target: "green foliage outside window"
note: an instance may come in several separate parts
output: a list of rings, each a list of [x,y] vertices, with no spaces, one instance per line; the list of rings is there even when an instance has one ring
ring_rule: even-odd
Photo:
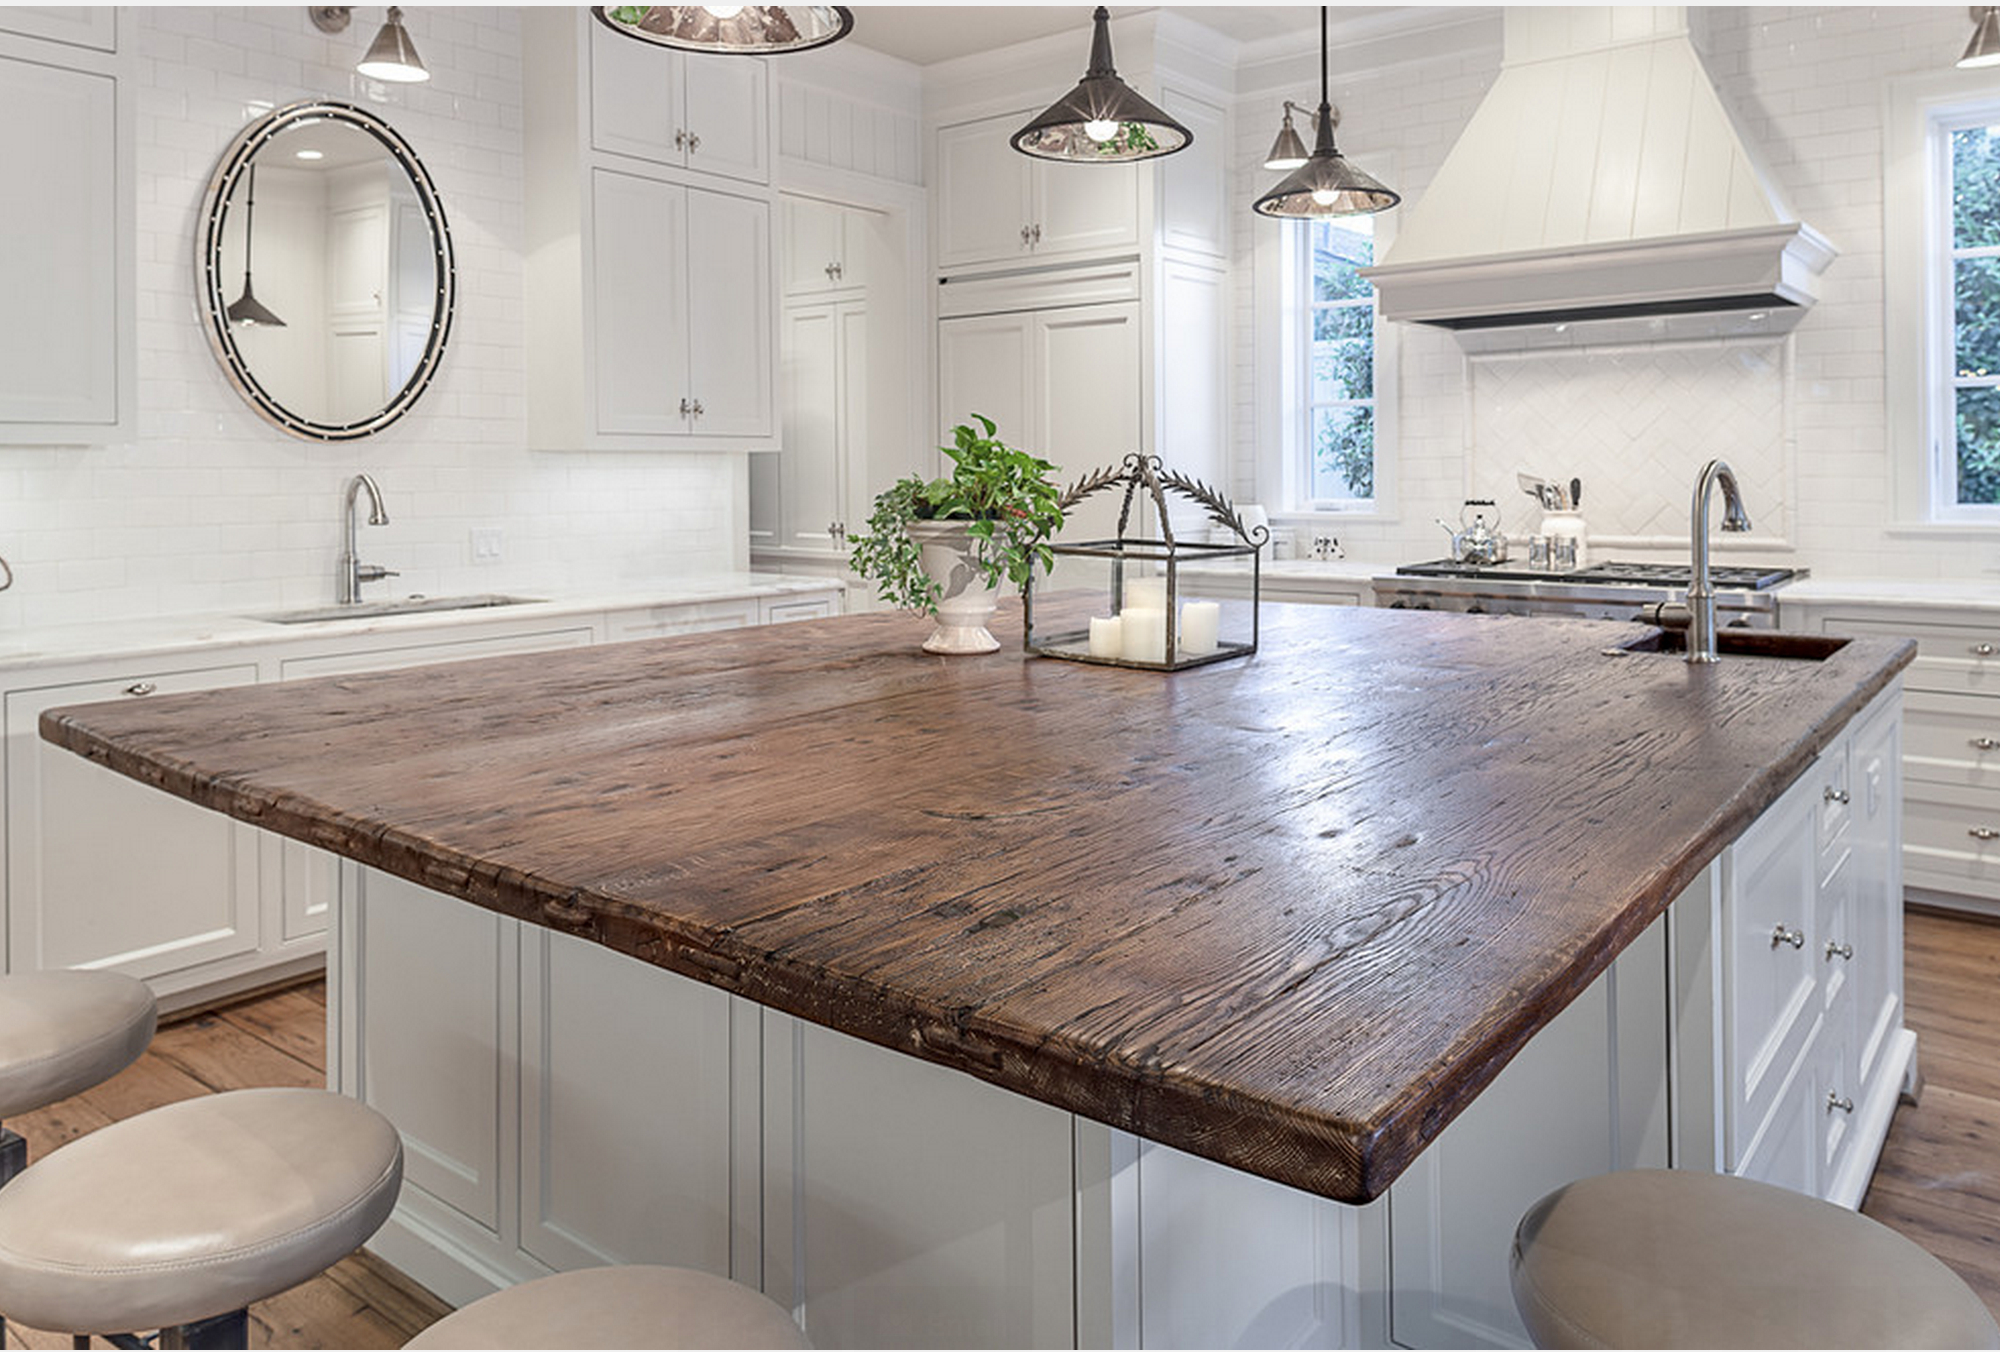
[[[2000,505],[2000,125],[1965,128],[1951,133],[1953,312],[1953,365],[1956,435],[1956,502],[1968,505]]]
[[[1358,270],[1373,263],[1373,233],[1366,218],[1312,222],[1308,239],[1313,285],[1308,357],[1310,474],[1308,494],[1314,500],[1373,500],[1375,488],[1373,289]]]

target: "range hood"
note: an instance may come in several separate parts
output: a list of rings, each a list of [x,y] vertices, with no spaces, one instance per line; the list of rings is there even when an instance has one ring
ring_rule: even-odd
[[[1394,242],[1369,276],[1385,317],[1465,329],[1584,320],[1740,311],[1793,319],[1818,298],[1818,277],[1835,254],[1828,240],[1788,212],[1747,152],[1689,40],[1685,10],[1678,7],[1573,8],[1509,6],[1504,13],[1504,59],[1500,74],[1421,198],[1402,212]]]

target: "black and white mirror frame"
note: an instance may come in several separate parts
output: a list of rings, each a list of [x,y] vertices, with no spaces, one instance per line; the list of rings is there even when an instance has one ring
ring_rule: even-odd
[[[424,166],[405,140],[390,126],[361,108],[340,101],[314,99],[279,107],[248,126],[224,152],[206,191],[197,245],[197,278],[206,337],[231,384],[268,421],[299,438],[327,442],[354,440],[380,432],[409,411],[439,370],[454,313],[455,269],[450,235],[439,196]],[[340,423],[319,421],[286,407],[261,384],[245,359],[226,313],[232,280],[222,270],[224,227],[240,181],[256,162],[259,152],[284,131],[331,118],[364,132],[379,142],[412,182],[429,227],[437,289],[425,348],[407,380],[380,409],[366,417]]]

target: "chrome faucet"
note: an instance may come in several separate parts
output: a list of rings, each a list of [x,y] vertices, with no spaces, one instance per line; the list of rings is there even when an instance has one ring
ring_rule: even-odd
[[[337,580],[337,600],[341,605],[359,602],[359,587],[362,583],[400,575],[381,566],[360,563],[357,546],[357,497],[365,489],[370,501],[369,525],[381,526],[389,523],[378,486],[369,474],[361,473],[350,479],[346,485],[344,501],[344,550],[339,562]]]
[[[1684,602],[1663,602],[1643,607],[1636,618],[1666,629],[1686,630],[1686,661],[1695,665],[1717,662],[1715,602],[1710,580],[1709,509],[1712,487],[1719,482],[1725,498],[1725,516],[1721,529],[1732,532],[1748,531],[1752,525],[1744,509],[1735,475],[1727,463],[1719,459],[1708,461],[1697,480],[1691,505],[1691,578]]]

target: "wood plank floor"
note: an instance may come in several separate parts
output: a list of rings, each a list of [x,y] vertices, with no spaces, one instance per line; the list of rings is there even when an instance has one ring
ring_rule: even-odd
[[[1906,924],[1909,1022],[1918,1032],[1920,1059],[1927,1081],[1921,1105],[1900,1107],[1862,1211],[1916,1240],[1961,1274],[2000,1316],[2000,923],[1912,912]],[[111,1081],[73,1099],[9,1123],[29,1140],[32,1159],[100,1125],[169,1102],[224,1089],[265,1085],[319,1086],[324,1082],[324,985],[313,983],[265,995],[162,1028],[146,1056]],[[366,1253],[350,1256],[320,1278],[252,1308],[252,1347],[317,1348],[395,1348],[449,1308]],[[69,1339],[8,1325],[6,1347],[67,1348]]]
[[[144,1057],[110,1081],[71,1099],[7,1123],[29,1141],[30,1159],[40,1158],[59,1145],[105,1124],[164,1104],[227,1089],[266,1086],[322,1087],[324,1080],[326,1010],[323,983],[315,982],[252,998],[226,1008],[162,1026]],[[364,1251],[346,1258],[322,1276],[251,1308],[251,1347],[395,1349],[450,1308]],[[32,1330],[8,1323],[7,1348],[69,1348],[69,1337]]]

